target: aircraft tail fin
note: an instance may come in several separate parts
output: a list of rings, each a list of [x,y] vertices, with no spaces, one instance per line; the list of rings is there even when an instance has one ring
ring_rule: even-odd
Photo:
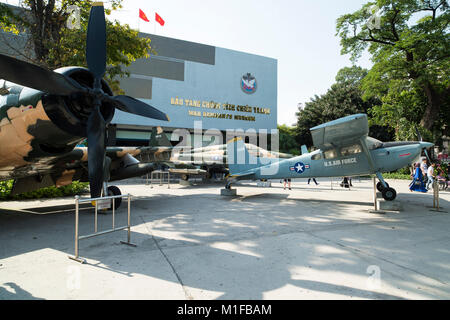
[[[307,148],[306,145],[302,145],[301,148],[301,153],[302,155],[307,154],[309,153]]]
[[[172,145],[161,127],[153,127],[149,143],[150,148],[151,147],[171,147]]]

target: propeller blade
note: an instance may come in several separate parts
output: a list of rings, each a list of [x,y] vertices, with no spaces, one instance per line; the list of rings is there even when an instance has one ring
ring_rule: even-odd
[[[432,162],[429,156],[426,148],[423,149],[427,159],[428,159],[428,161],[431,165]]]
[[[50,94],[61,95],[71,95],[71,94],[85,91],[84,89],[71,79],[63,75],[30,63],[1,54],[0,55],[0,77],[8,81],[27,87],[42,91]]]
[[[153,119],[165,121],[169,121],[169,117],[164,113],[153,107],[141,101],[136,99],[129,96],[121,95],[117,95],[119,96],[110,97],[115,103],[116,108],[122,111]]]
[[[421,136],[420,132],[417,127],[415,127],[417,136],[420,142],[424,141],[423,140],[422,136]]]
[[[94,2],[91,8],[88,26],[86,50],[86,58],[89,70],[93,73],[96,79],[102,79],[106,70],[106,24],[103,3],[101,2]]]
[[[420,132],[417,127],[415,127],[417,135],[418,138],[420,142],[423,142],[423,138],[420,133]],[[427,159],[428,159],[429,163],[431,163],[431,160],[427,151],[426,147],[424,147],[423,150]],[[425,144],[427,143],[421,143],[421,145]]]
[[[105,148],[105,137],[106,123],[98,107],[94,107],[89,117],[87,125],[88,156],[88,168],[91,198],[95,198],[100,197],[104,179],[104,170]]]

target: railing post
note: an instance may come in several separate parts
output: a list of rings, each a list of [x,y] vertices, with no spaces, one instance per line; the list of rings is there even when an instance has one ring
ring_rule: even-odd
[[[79,229],[79,198],[81,198],[77,195],[75,198],[75,258],[78,258],[78,249],[79,241],[78,236],[79,232],[78,227]]]
[[[75,255],[74,257],[70,256],[68,257],[71,259],[81,263],[85,263],[85,260],[79,258],[79,202],[80,198],[77,194],[77,196],[75,196]]]
[[[131,196],[132,195],[128,194],[128,233],[127,242],[130,243],[131,235],[131,217],[130,212],[131,212],[130,208],[131,208],[130,204]]]
[[[438,184],[436,180],[434,180],[433,185],[434,194],[433,207],[438,209],[439,211],[439,188]]]
[[[112,229],[115,230],[115,198],[113,198],[112,201]]]
[[[373,193],[374,205],[374,209],[376,212],[378,208],[377,207],[377,196],[376,192],[377,193],[376,183],[376,179],[377,178],[373,177]]]
[[[98,201],[95,201],[95,211],[94,220],[95,218],[94,225],[94,233],[97,233],[98,227]]]

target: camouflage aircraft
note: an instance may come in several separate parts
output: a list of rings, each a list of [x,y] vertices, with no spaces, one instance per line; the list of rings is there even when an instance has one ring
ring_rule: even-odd
[[[0,85],[0,180],[16,179],[14,192],[27,191],[54,184],[58,186],[67,184],[74,180],[89,181],[91,197],[96,198],[102,194],[117,194],[118,188],[108,188],[105,182],[140,175],[153,169],[153,164],[141,164],[132,156],[139,153],[139,149],[105,148],[106,127],[112,119],[116,108],[126,112],[153,119],[168,121],[167,115],[152,107],[131,97],[122,95],[114,96],[111,89],[103,79],[106,69],[106,24],[103,3],[97,2],[92,5],[88,24],[86,54],[88,69],[80,67],[65,67],[53,71],[4,55],[0,55],[0,77],[4,78]],[[88,148],[75,147],[86,138],[88,143]]]
[[[308,178],[319,177],[337,177],[375,174],[379,180],[377,187],[384,199],[390,201],[396,199],[396,191],[387,184],[382,177],[382,173],[394,171],[409,165],[418,159],[424,149],[432,147],[433,143],[425,142],[382,142],[368,136],[369,128],[366,114],[357,114],[335,120],[310,129],[314,146],[319,149],[313,152],[289,159],[271,159],[255,158],[249,154],[242,140],[238,138],[229,141],[227,145],[228,151],[228,163],[230,174],[227,180],[226,188],[231,188],[231,184],[239,180],[276,179]]]

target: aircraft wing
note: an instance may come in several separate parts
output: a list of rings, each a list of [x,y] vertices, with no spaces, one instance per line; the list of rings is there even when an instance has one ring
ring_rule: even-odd
[[[54,156],[40,159],[39,163],[34,163],[20,168],[10,172],[9,179],[14,179],[15,181],[11,194],[13,195],[55,185],[58,187],[70,184],[73,181],[78,180],[84,182],[89,181],[88,174],[88,163],[87,148],[83,147],[76,147],[70,152],[60,156]],[[140,148],[126,147],[127,148],[113,147],[106,148],[106,156],[111,159],[110,172],[110,181],[120,180],[143,175],[155,170],[155,163],[142,163],[133,157],[140,154]]]
[[[360,138],[368,135],[369,131],[367,115],[365,114],[357,114],[345,117],[319,125],[310,129],[314,146],[319,149],[326,150],[335,147],[344,146],[360,141]]]

